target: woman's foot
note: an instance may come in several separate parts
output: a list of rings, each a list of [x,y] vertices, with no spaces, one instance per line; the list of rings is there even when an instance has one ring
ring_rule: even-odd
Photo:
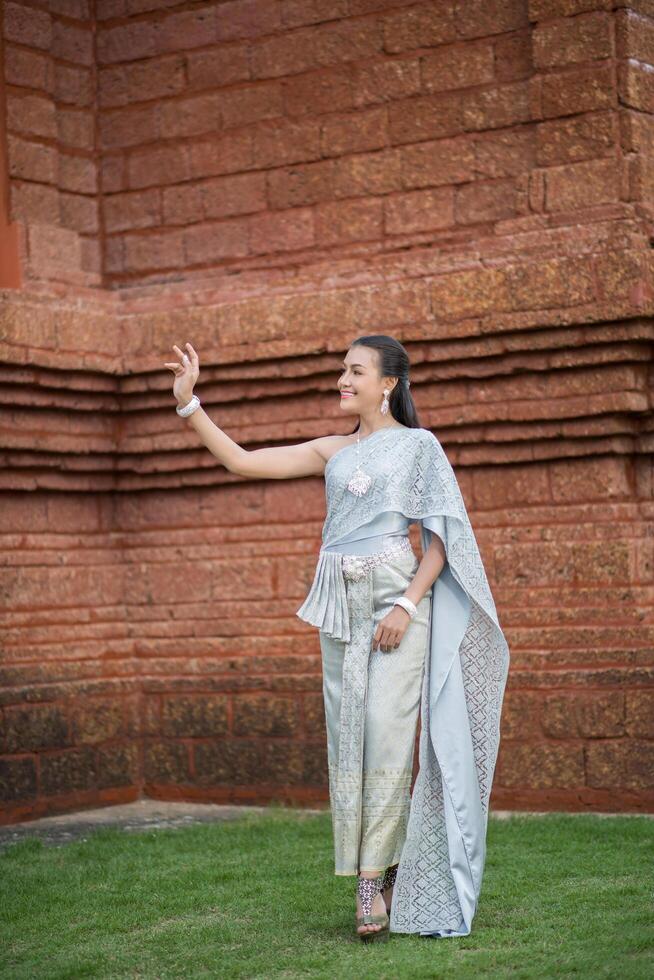
[[[388,915],[390,916],[394,884],[395,883],[398,865],[397,864],[388,868],[385,873],[382,885],[382,893]]]
[[[369,878],[363,874],[358,878],[357,899],[357,932],[360,936],[364,937],[371,933],[378,933],[388,929],[388,917],[384,900],[381,890],[384,875]],[[372,918],[373,921],[363,922],[362,918]]]

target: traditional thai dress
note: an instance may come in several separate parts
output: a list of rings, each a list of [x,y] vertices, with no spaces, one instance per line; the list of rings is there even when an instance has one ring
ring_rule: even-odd
[[[356,445],[351,443],[329,458],[325,470],[327,512],[314,582],[297,616],[320,629],[330,794],[336,875],[350,875],[398,864],[389,931],[438,937],[468,935],[477,906],[484,867],[489,796],[499,745],[499,723],[510,655],[456,476],[437,438],[428,429],[399,426],[381,428],[360,441],[361,468],[372,477],[372,485],[359,496],[347,488],[358,461]],[[419,522],[423,552],[436,533],[445,545],[446,563],[435,582],[418,604],[398,647],[387,652],[372,648],[376,628],[408,586],[420,565],[408,537],[410,524]],[[418,717],[421,723],[418,775],[410,792]]]

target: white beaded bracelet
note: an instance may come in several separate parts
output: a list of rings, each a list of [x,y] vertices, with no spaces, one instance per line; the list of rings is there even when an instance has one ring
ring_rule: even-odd
[[[401,596],[394,601],[393,605],[398,605],[407,611],[412,620],[417,613],[417,608],[412,601],[405,596]]]
[[[189,402],[185,405],[183,407],[177,406],[176,409],[177,414],[182,417],[188,417],[201,405],[200,400],[197,395],[194,394]]]

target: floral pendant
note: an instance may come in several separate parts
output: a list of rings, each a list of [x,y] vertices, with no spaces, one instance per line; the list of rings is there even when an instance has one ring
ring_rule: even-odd
[[[355,495],[358,496],[363,496],[369,489],[373,481],[371,476],[363,471],[359,466],[355,471],[347,484],[347,489]]]

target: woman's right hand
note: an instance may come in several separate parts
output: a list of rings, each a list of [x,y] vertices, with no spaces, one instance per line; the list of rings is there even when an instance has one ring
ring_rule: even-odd
[[[164,365],[174,373],[175,377],[173,384],[173,394],[177,400],[179,405],[187,405],[193,395],[193,389],[199,375],[199,358],[189,342],[185,345],[189,353],[182,352],[177,345],[173,345],[173,349],[180,358],[180,362],[168,362]]]

